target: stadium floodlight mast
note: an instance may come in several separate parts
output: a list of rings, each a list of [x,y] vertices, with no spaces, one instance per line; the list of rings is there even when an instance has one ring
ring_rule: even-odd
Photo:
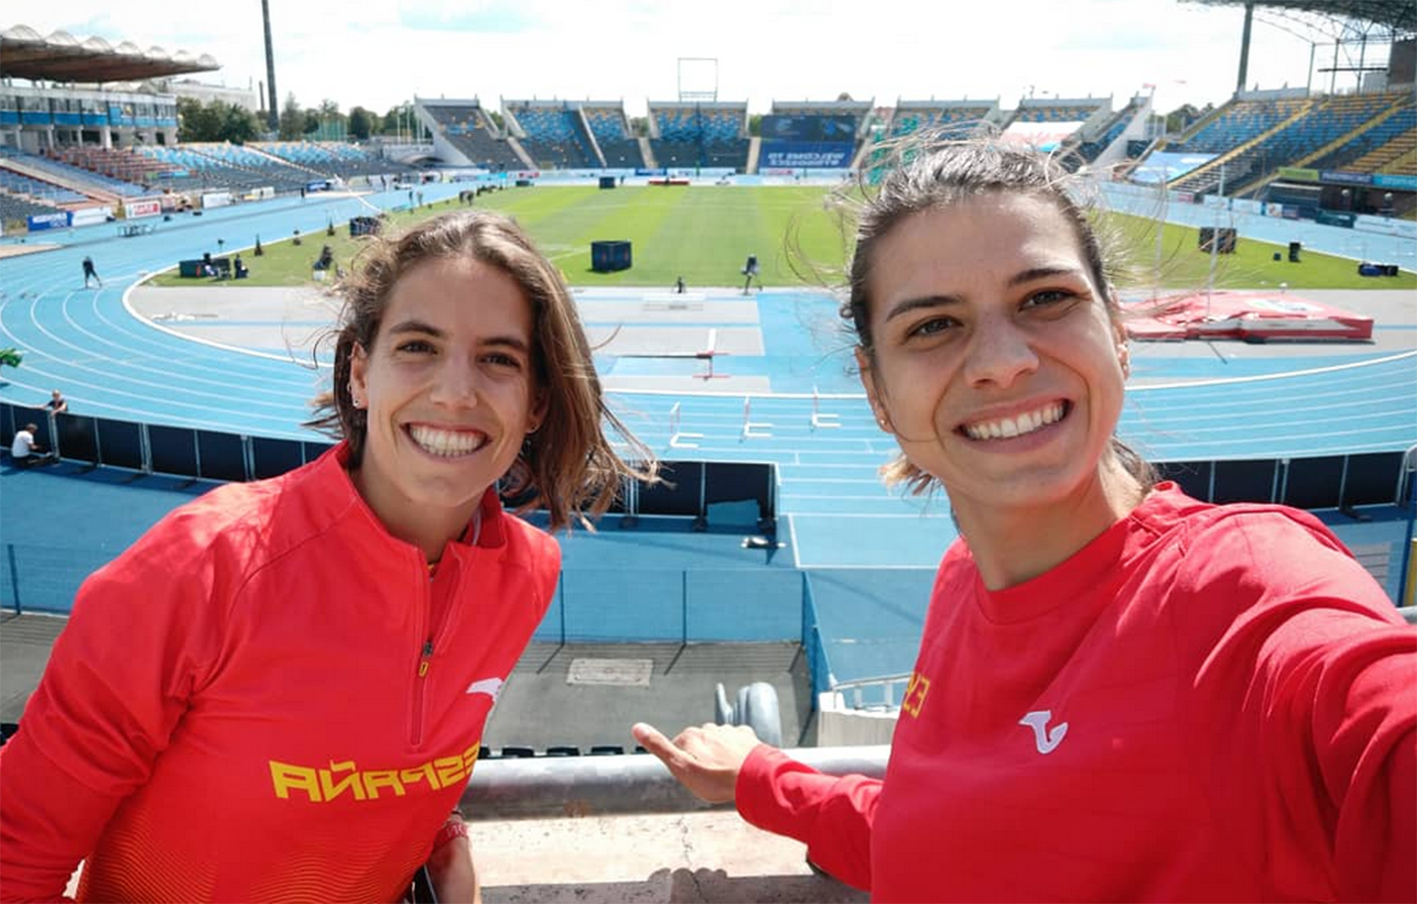
[[[718,59],[706,57],[678,57],[677,62],[677,78],[678,98],[681,102],[696,101],[716,102],[718,90]]]
[[[265,50],[267,71],[267,84],[269,95],[268,128],[276,132],[279,128],[279,110],[276,87],[273,48],[268,0],[261,0],[263,18]]]

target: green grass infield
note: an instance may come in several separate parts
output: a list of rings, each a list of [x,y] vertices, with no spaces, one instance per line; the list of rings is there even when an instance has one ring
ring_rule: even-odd
[[[514,215],[573,286],[672,287],[681,276],[689,288],[741,286],[746,256],[756,255],[760,264],[759,282],[765,287],[836,287],[841,281],[847,246],[825,189],[818,187],[765,187],[631,186],[605,192],[593,186],[539,186],[486,193],[475,204]],[[1359,277],[1356,261],[1303,250],[1300,263],[1289,263],[1285,247],[1241,237],[1233,254],[1217,255],[1215,287],[1258,289],[1286,284],[1291,288],[1417,288],[1417,274],[1405,271],[1395,278]],[[1124,290],[1159,285],[1170,290],[1200,289],[1206,285],[1212,256],[1200,248],[1196,228],[1166,224],[1158,246],[1155,222],[1116,213],[1103,215],[1107,226],[1119,237],[1127,265],[1118,282]],[[251,276],[239,282],[181,278],[174,269],[155,276],[151,284],[161,286],[286,286],[315,285],[312,266],[325,243],[331,246],[337,266],[348,271],[368,239],[351,239],[346,224],[337,224],[332,237],[323,230],[303,235],[298,246],[289,238],[263,242],[263,256],[241,252]],[[591,270],[591,241],[624,240],[632,243],[632,267],[627,270],[604,274]],[[456,198],[415,210],[391,213],[385,230],[396,232],[419,220],[460,208]]]

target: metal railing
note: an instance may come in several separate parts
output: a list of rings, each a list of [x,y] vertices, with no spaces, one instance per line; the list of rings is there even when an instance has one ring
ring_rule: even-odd
[[[579,817],[688,812],[731,808],[731,804],[712,805],[702,801],[682,787],[657,758],[649,754],[630,754],[621,756],[547,757],[500,759],[479,762],[460,802],[470,820],[538,819],[574,816]],[[890,749],[887,745],[874,746],[788,749],[784,753],[827,775],[858,774],[883,779]]]

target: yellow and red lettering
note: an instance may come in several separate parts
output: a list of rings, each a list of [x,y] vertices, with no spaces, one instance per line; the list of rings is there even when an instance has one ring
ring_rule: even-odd
[[[902,710],[914,717],[918,718],[930,686],[930,679],[917,672],[912,674],[904,698],[902,702]]]
[[[306,792],[311,802],[318,802],[322,800],[320,788],[316,781],[316,770],[272,760],[269,763],[275,795],[280,799],[289,799],[291,789]]]

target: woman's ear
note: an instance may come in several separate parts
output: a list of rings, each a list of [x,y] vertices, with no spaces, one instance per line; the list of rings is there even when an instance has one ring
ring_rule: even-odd
[[[1123,316],[1119,314],[1113,314],[1111,318],[1115,349],[1117,357],[1124,379],[1130,377],[1130,352],[1129,339]],[[1111,307],[1113,311],[1120,311],[1120,300],[1113,290]]]
[[[526,431],[527,435],[535,433],[544,422],[549,410],[549,390],[543,388],[536,391],[528,414]]]
[[[368,355],[361,343],[355,342],[351,348],[350,359],[350,375],[348,389],[355,408],[364,408],[368,403],[367,379],[368,363]]]
[[[883,402],[880,397],[874,374],[871,368],[870,358],[863,348],[858,345],[854,351],[859,376],[876,420],[881,429],[887,432],[893,432],[890,423],[889,415]]]

